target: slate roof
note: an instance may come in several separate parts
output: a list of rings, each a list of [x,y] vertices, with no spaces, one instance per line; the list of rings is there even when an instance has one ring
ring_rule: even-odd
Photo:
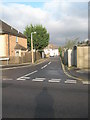
[[[9,32],[10,35],[19,36],[17,37],[27,38],[25,35],[20,32],[17,31],[19,30],[17,30],[3,21],[1,19],[0,22],[0,34],[8,34]]]
[[[26,48],[21,45],[17,43],[14,49],[26,50],[28,50]]]

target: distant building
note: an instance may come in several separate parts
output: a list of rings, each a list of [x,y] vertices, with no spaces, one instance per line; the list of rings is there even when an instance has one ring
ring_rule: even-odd
[[[25,53],[23,52],[26,52],[27,48],[27,40],[26,36],[22,34],[22,33],[15,29],[11,26],[1,20],[0,21],[0,58],[9,58],[11,56],[22,56],[20,55]]]
[[[52,56],[50,57],[54,56],[58,56],[59,54],[58,46],[51,44],[49,44],[45,49],[44,47],[44,52],[46,56],[47,57],[49,57]]]

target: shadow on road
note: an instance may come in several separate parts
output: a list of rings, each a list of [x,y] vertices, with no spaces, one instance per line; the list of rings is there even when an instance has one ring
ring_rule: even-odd
[[[50,96],[46,87],[44,87],[40,94],[37,96],[36,97],[35,101],[36,99],[36,105],[35,114],[35,118],[54,118],[54,115],[53,102],[54,104],[53,99],[51,95]]]

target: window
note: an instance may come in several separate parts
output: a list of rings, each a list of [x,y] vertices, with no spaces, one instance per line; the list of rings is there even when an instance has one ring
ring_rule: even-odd
[[[15,56],[19,56],[19,51],[17,51],[19,50],[15,51]]]
[[[16,35],[16,43],[18,43],[18,37]]]

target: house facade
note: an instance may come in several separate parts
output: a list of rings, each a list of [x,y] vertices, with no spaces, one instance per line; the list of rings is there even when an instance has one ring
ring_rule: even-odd
[[[52,56],[50,57],[54,56],[58,56],[59,54],[58,46],[51,44],[49,44],[45,49],[44,47],[44,52],[46,56],[47,57],[49,57]]]
[[[26,52],[27,48],[27,40],[26,36],[25,36],[21,33],[15,29],[11,26],[4,22],[0,20],[0,58],[9,58],[11,56],[21,56],[21,55],[22,52]]]

